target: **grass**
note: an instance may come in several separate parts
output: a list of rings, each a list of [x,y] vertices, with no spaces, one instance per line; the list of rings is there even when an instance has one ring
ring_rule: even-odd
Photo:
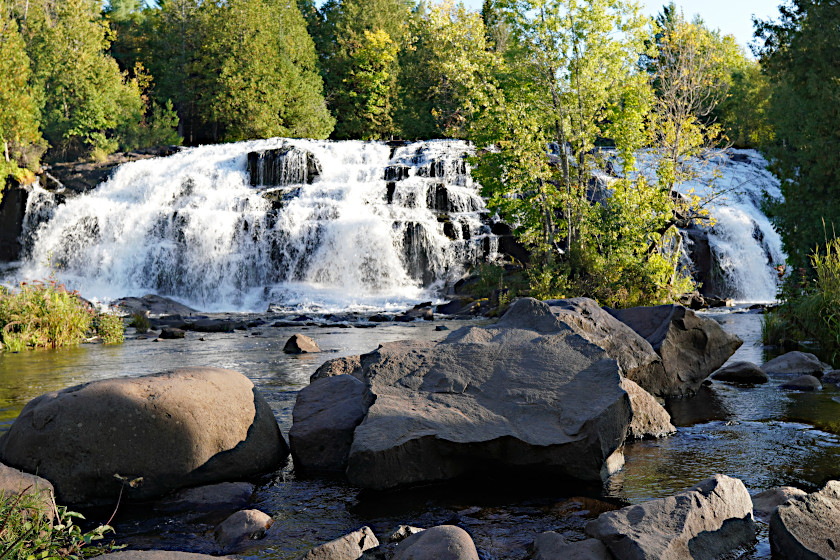
[[[44,282],[21,283],[17,291],[0,287],[0,349],[17,352],[30,348],[54,348],[76,345],[93,336],[100,336],[106,344],[122,343],[124,336],[124,331],[121,318],[112,315],[99,313],[75,291],[70,291],[52,279]]]
[[[137,333],[147,333],[151,327],[151,323],[149,317],[146,316],[146,314],[140,312],[136,312],[132,314],[131,319],[128,326],[135,328]]]
[[[30,493],[25,489],[18,494],[0,494],[0,557],[4,560],[80,559],[98,555],[113,549],[113,546],[98,546],[93,543],[102,539],[106,533],[114,531],[109,525],[101,525],[88,532],[83,531],[76,521],[84,520],[84,516],[60,506],[56,506],[50,495],[48,500],[43,493]]]
[[[820,353],[828,362],[835,363],[840,361],[840,239],[836,238],[826,242],[824,251],[815,251],[811,258],[813,277],[809,278],[803,270],[796,278],[788,279],[781,296],[782,304],[777,308],[765,314],[762,324],[762,334],[765,344],[780,346],[787,349],[794,348],[804,342],[816,344]]]

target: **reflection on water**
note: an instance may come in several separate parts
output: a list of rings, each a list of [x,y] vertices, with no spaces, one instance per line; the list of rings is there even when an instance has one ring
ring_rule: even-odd
[[[840,390],[830,385],[816,393],[787,392],[777,388],[785,379],[778,375],[762,386],[736,386],[714,381],[693,398],[672,400],[666,404],[679,431],[674,437],[626,445],[626,466],[602,488],[570,487],[565,480],[521,481],[512,476],[470,480],[387,493],[361,492],[336,480],[297,479],[291,466],[262,481],[252,506],[270,513],[276,521],[266,538],[241,557],[267,559],[295,558],[307,548],[343,535],[366,524],[382,534],[401,524],[424,526],[454,522],[471,532],[484,560],[525,558],[527,546],[535,534],[549,529],[567,533],[570,538],[581,538],[588,517],[622,503],[634,503],[674,494],[718,472],[741,478],[753,494],[776,485],[792,485],[811,491],[840,474]],[[434,323],[388,324],[372,329],[340,328],[273,328],[265,326],[245,332],[205,335],[206,343],[190,332],[184,340],[158,342],[134,339],[115,347],[87,346],[71,350],[33,352],[0,356],[0,429],[5,429],[28,400],[44,392],[95,379],[124,375],[139,375],[187,365],[207,365],[240,370],[258,385],[274,410],[284,434],[288,432],[296,392],[308,383],[308,377],[325,359],[369,351],[382,342],[408,338],[443,339],[447,332],[434,332]],[[137,506],[123,507],[116,520],[118,536],[132,547],[215,552],[211,530],[228,512],[218,512],[201,520],[158,516]],[[727,312],[711,314],[728,331],[739,335],[745,342],[732,359],[764,362],[759,315]],[[326,352],[318,355],[290,356],[281,352],[286,339],[297,330],[312,336]],[[761,526],[759,544],[743,558],[768,558],[767,529]],[[453,329],[459,323],[446,322]]]

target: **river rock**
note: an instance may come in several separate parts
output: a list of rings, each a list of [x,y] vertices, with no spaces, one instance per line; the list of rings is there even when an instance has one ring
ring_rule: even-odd
[[[360,558],[365,551],[378,546],[379,542],[370,528],[366,526],[354,532],[329,542],[316,547],[312,549],[297,560],[355,560]]]
[[[531,560],[612,560],[612,556],[604,544],[596,539],[586,539],[582,541],[569,542],[561,535],[552,531],[540,534],[535,538],[531,547]]]
[[[783,486],[769,489],[752,497],[753,507],[755,516],[760,519],[767,519],[776,511],[778,507],[795,498],[808,495],[803,490],[789,486]]]
[[[185,338],[185,331],[181,329],[177,328],[163,328],[160,333],[159,338],[164,339],[181,339]]]
[[[178,488],[244,478],[275,470],[288,452],[270,407],[251,382],[239,372],[216,368],[184,368],[173,371],[139,377],[126,377],[96,381],[39,396],[26,405],[7,433],[0,438],[0,460],[28,472],[36,472],[54,484],[58,501],[65,504],[115,504],[122,483],[115,476],[136,482],[123,488],[126,496],[136,499],[152,499]]]
[[[818,378],[822,377],[824,370],[829,367],[820,361],[814,354],[797,351],[791,351],[775,358],[762,365],[761,369],[767,373],[810,375]]]
[[[135,297],[127,297],[116,300],[115,305],[121,308],[130,314],[149,314],[157,316],[168,315],[188,315],[197,311],[172,299],[154,294],[148,294],[139,298]]]
[[[253,484],[245,482],[225,482],[216,484],[207,485],[181,490],[157,502],[154,507],[159,510],[170,511],[188,511],[192,513],[216,510],[226,510],[239,509],[248,503],[255,489]]]
[[[53,507],[53,501],[54,489],[52,484],[47,480],[41,477],[21,471],[0,463],[0,497],[8,501],[13,500],[22,493],[33,495],[38,495],[39,509],[43,512],[51,512]]]
[[[608,309],[609,313],[630,327],[649,342],[662,359],[668,380],[655,390],[640,384],[656,396],[680,396],[693,394],[710,374],[722,366],[743,343],[740,338],[725,332],[716,321],[696,315],[693,311],[679,305],[662,305],[653,307],[638,307],[618,310]]]
[[[233,333],[240,324],[238,322],[225,319],[201,319],[188,324],[184,327],[188,330],[192,330],[197,332],[210,333]]]
[[[430,528],[406,538],[397,546],[394,556],[394,560],[478,560],[479,556],[472,539],[467,532],[459,527],[451,525],[442,525]]]
[[[619,450],[632,415],[629,396],[621,387],[620,367],[603,350],[580,337],[569,327],[559,323],[547,304],[528,298],[517,301],[497,324],[484,327],[467,326],[455,331],[440,343],[403,341],[388,343],[361,358],[370,408],[354,433],[346,474],[352,483],[365,488],[383,489],[408,484],[449,479],[469,472],[497,468],[535,471],[593,481],[601,481],[624,462]]]
[[[662,360],[649,343],[632,329],[603,309],[592,299],[579,297],[570,299],[550,300],[545,302],[559,322],[566,325],[586,340],[600,347],[612,358],[618,362],[624,376],[638,384],[648,392],[660,395],[663,387],[669,385]]]
[[[823,489],[805,496],[795,497],[777,508],[770,519],[770,542],[774,557],[790,559],[815,559],[836,560],[840,555],[840,537],[837,532],[840,525],[840,481],[829,481]]]
[[[779,386],[783,389],[789,390],[810,391],[816,391],[822,388],[820,381],[815,377],[811,375],[801,375]]]
[[[752,504],[748,491],[740,480],[723,475],[716,475],[696,486],[674,496],[650,501],[603,514],[585,526],[586,534],[603,542],[616,558],[624,560],[683,560],[689,558],[696,560],[713,560],[755,540],[755,526],[752,515]]]
[[[822,384],[826,384],[826,383],[840,386],[840,370],[835,370],[833,369],[826,372],[821,379]]]
[[[357,355],[333,359],[323,363],[310,377],[310,384],[318,379],[341,375],[350,375],[361,380],[362,374],[361,357]]]
[[[293,411],[293,423],[289,433],[289,443],[295,464],[303,470],[328,471],[344,472],[355,429],[365,416],[367,409],[364,397],[366,391],[365,384],[354,377],[347,375],[339,375],[317,379],[298,393]]]
[[[224,560],[230,557],[225,556],[214,556],[196,553],[157,550],[137,551],[122,551],[96,556],[90,560]]]
[[[242,546],[243,541],[261,539],[274,522],[270,516],[258,510],[240,510],[230,516],[217,526],[215,533],[215,538],[217,542],[224,550],[231,551]]]
[[[754,363],[745,361],[738,361],[721,368],[712,375],[712,378],[717,380],[735,383],[746,384],[759,384],[768,382],[769,378],[767,374]]]
[[[296,354],[307,353],[319,353],[321,350],[313,339],[303,334],[295,334],[287,340],[283,350],[286,353]]]
[[[676,428],[671,424],[670,416],[663,406],[657,402],[653,396],[630,379],[624,378],[621,381],[621,387],[629,394],[633,413],[632,420],[629,426],[627,439],[658,438],[676,433]]]

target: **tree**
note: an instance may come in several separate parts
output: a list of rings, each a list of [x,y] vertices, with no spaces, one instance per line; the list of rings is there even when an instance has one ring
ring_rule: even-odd
[[[837,186],[840,182],[840,159],[837,155],[840,147],[840,68],[837,46],[840,42],[840,5],[830,0],[794,0],[780,7],[780,18],[776,21],[756,21],[756,34],[762,42],[755,49],[773,87],[766,113],[776,135],[767,148],[772,170],[780,179],[785,202],[771,206],[772,217],[782,237],[790,264],[797,268],[810,269],[809,254],[833,235],[840,222],[840,198]]]
[[[0,200],[9,174],[19,175],[22,167],[36,168],[42,150],[42,141],[39,129],[39,110],[37,93],[32,84],[29,58],[26,53],[23,39],[19,32],[18,23],[12,16],[11,7],[5,1],[0,1],[0,50],[3,54],[0,60],[0,140]]]

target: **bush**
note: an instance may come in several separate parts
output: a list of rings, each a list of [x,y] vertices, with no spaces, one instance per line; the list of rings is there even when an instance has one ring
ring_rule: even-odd
[[[141,334],[146,333],[151,329],[151,323],[148,317],[144,313],[138,312],[134,312],[132,316],[128,326],[135,328],[136,332]]]
[[[30,283],[22,282],[18,291],[0,287],[0,347],[15,352],[30,348],[54,348],[79,344],[91,335],[99,335],[107,343],[117,343],[123,341],[122,320],[112,315],[100,314],[75,291],[69,291],[62,285],[51,279],[46,282],[38,281]]]
[[[114,532],[110,526],[102,525],[88,532],[84,532],[73,520],[78,519],[84,520],[84,516],[52,503],[50,508],[45,507],[43,494],[31,494],[24,491],[17,495],[0,494],[0,557],[12,560],[54,559],[59,558],[76,559],[95,556],[114,548],[113,546],[91,546],[93,542],[101,540],[107,532]]]

